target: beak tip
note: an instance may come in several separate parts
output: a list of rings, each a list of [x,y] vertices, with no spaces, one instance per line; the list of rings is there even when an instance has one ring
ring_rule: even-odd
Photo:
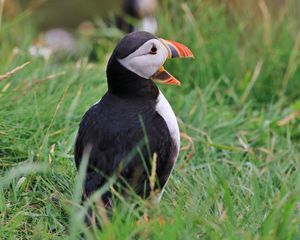
[[[195,59],[195,57],[193,53],[189,48],[188,51],[188,52],[186,57],[189,58]]]

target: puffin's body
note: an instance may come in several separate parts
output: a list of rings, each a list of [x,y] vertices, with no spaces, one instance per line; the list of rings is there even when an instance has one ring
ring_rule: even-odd
[[[178,156],[180,144],[179,130],[175,115],[169,103],[153,81],[170,84],[180,84],[176,79],[163,69],[162,65],[168,57],[191,57],[192,53],[184,46],[174,42],[158,39],[148,32],[134,32],[124,37],[117,46],[108,63],[107,72],[108,90],[101,100],[88,110],[81,121],[75,145],[75,163],[78,168],[85,149],[90,148],[88,166],[84,188],[84,197],[88,197],[95,191],[103,186],[113,175],[115,184],[124,196],[128,193],[128,189],[134,190],[136,194],[144,198],[149,197],[151,190],[149,180],[154,152],[157,156],[156,163],[156,180],[155,189],[161,192],[165,186]],[[101,196],[105,207],[112,207],[112,194],[108,191]]]

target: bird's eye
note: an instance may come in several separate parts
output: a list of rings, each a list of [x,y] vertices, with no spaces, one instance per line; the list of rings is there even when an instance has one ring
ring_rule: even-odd
[[[149,53],[154,55],[155,54],[157,53],[157,49],[156,46],[153,45]]]

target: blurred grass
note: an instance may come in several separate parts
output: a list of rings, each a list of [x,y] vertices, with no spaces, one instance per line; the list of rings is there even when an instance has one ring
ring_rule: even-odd
[[[107,59],[117,41],[116,37],[108,37],[111,29],[102,29],[101,47],[98,52],[100,61],[97,65],[87,63],[87,56],[74,63],[67,59],[58,63],[53,60],[46,62],[42,59],[29,57],[27,49],[37,33],[25,13],[12,21],[3,20],[0,35],[0,76],[29,60],[29,65],[0,83],[0,239],[76,239],[83,230],[89,239],[146,239],[300,239],[299,171],[300,165],[300,127],[299,120],[300,98],[299,89],[300,85],[299,22],[291,12],[295,12],[292,0],[274,16],[266,14],[267,9],[260,5],[261,13],[245,14],[242,10],[234,11],[215,1],[198,0],[186,2],[163,1],[163,6],[157,14],[159,22],[159,36],[179,41],[190,47],[196,56],[195,60],[175,60],[167,63],[165,67],[182,81],[182,88],[161,86],[179,118],[181,130],[192,138],[196,150],[192,155],[192,148],[182,151],[159,208],[149,208],[146,202],[138,200],[140,207],[136,209],[130,202],[122,202],[114,211],[112,222],[102,231],[87,231],[82,223],[82,215],[89,204],[80,207],[76,204],[80,186],[73,162],[73,144],[78,124],[84,112],[101,97],[106,90],[105,68]],[[150,225],[142,221],[137,225],[139,211],[146,212],[150,215]],[[157,220],[160,213],[166,223],[162,225]],[[182,147],[190,142],[183,139]]]

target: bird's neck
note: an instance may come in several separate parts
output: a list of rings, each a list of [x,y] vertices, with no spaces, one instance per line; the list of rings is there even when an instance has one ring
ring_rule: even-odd
[[[107,73],[108,91],[113,94],[121,97],[136,98],[141,98],[146,99],[153,100],[157,98],[159,94],[158,88],[153,81],[143,78],[132,72],[123,67],[115,58],[114,61],[109,61],[107,69]]]

